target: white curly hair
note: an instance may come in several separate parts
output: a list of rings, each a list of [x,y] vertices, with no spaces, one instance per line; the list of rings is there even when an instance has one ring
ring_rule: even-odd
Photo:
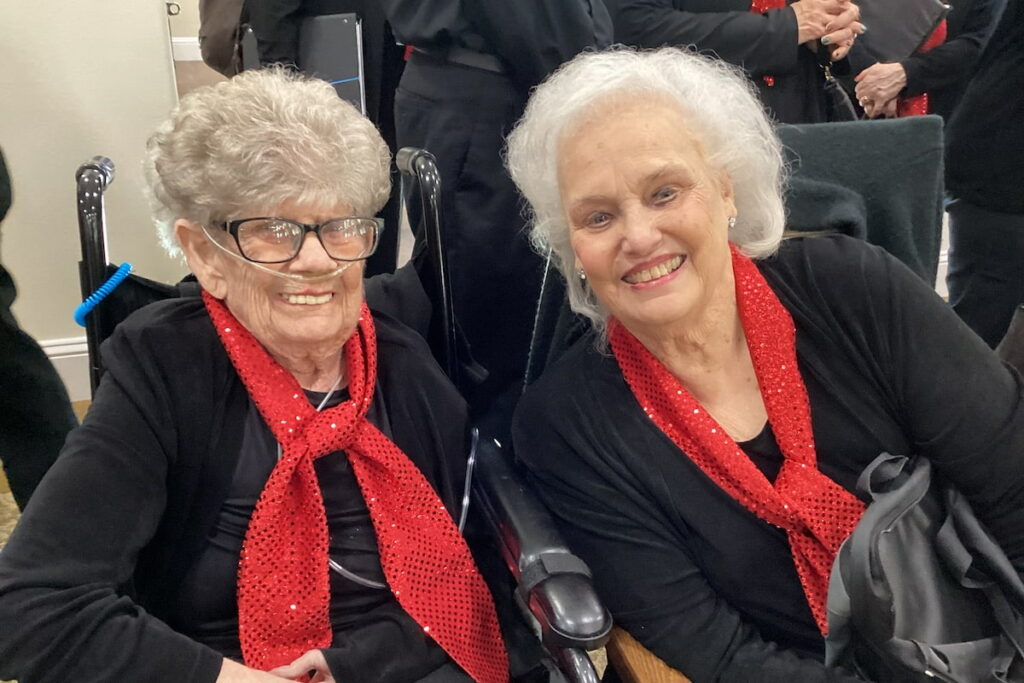
[[[605,51],[583,53],[564,65],[533,91],[524,114],[508,138],[505,161],[511,177],[529,203],[532,244],[543,256],[549,253],[566,282],[571,309],[589,318],[600,333],[605,330],[608,313],[573,273],[575,258],[570,242],[570,231],[561,199],[557,166],[562,142],[599,103],[625,96],[673,101],[705,151],[710,168],[727,173],[732,182],[738,215],[728,237],[748,256],[761,259],[775,252],[782,237],[785,220],[783,193],[786,176],[781,144],[750,80],[737,68],[687,49],[671,48],[643,51],[620,47]]]
[[[144,170],[152,213],[161,241],[172,256],[182,253],[173,235],[174,220],[185,219],[202,224],[236,218],[249,211],[269,211],[287,200],[306,206],[331,206],[346,202],[359,215],[374,216],[386,203],[391,189],[389,149],[374,126],[327,83],[278,68],[242,72],[230,80],[196,90],[184,97],[148,140]]]

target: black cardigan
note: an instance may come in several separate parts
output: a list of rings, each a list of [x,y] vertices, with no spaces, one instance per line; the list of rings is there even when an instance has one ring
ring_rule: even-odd
[[[530,470],[540,494],[557,517],[569,543],[593,569],[597,588],[618,622],[657,655],[695,681],[775,682],[852,680],[849,675],[822,667],[823,645],[802,592],[784,532],[756,518],[709,479],[643,414],[612,358],[585,338],[542,376],[521,399],[514,428],[515,450]],[[917,276],[879,249],[845,236],[792,240],[759,266],[796,324],[798,362],[809,396],[820,469],[843,487],[853,491],[859,472],[881,452],[924,454],[964,491],[1019,569],[1024,570],[1024,407],[1020,377],[999,362],[993,354]]]
[[[222,663],[220,654],[177,633],[168,619],[178,586],[200,550],[218,513],[237,461],[249,398],[216,336],[201,300],[193,297],[164,301],[142,309],[121,325],[102,349],[106,373],[83,426],[71,434],[59,460],[45,478],[0,558],[0,678],[18,678],[24,683],[36,681],[215,681]],[[466,406],[432,359],[423,340],[388,317],[375,313],[379,353],[377,397],[383,404],[395,441],[433,484],[450,511],[454,510],[464,475]]]

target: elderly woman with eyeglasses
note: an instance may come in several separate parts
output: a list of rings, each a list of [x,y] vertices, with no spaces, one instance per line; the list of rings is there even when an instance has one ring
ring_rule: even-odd
[[[589,319],[595,332],[567,351],[521,398],[514,426],[515,447],[576,551],[591,567],[597,588],[618,623],[655,654],[694,681],[781,682],[857,681],[856,675],[823,665],[828,581],[838,547],[859,521],[865,505],[856,492],[858,475],[882,452],[923,456],[968,498],[1020,572],[1024,572],[1024,406],[1020,376],[1002,364],[925,282],[880,249],[842,235],[782,241],[784,177],[780,144],[748,81],[733,67],[678,49],[650,52],[617,51],[579,56],[536,89],[508,144],[509,170],[533,208],[533,238],[551,253],[567,281],[571,307]]]
[[[174,251],[180,249],[201,286],[201,295],[169,300],[144,308],[118,327],[101,351],[107,370],[83,426],[70,437],[0,558],[0,677],[23,681],[269,681],[312,676],[313,681],[507,681],[508,667],[493,600],[454,521],[465,467],[466,407],[416,334],[364,303],[363,262],[375,249],[379,225],[373,217],[389,196],[389,152],[374,127],[326,84],[277,71],[249,72],[186,97],[149,141],[147,172],[162,240]]]

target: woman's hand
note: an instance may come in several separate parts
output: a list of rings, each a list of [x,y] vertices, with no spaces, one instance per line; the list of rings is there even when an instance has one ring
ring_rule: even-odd
[[[854,78],[856,83],[855,92],[857,99],[866,112],[870,110],[878,110],[883,105],[895,99],[906,86],[907,82],[906,73],[902,65],[898,63],[877,63],[864,70]]]
[[[281,683],[281,678],[273,674],[249,668],[235,661],[225,658],[223,661],[221,670],[216,683]]]
[[[863,25],[859,24],[860,11],[858,6],[850,0],[799,0],[790,5],[796,15],[798,26],[798,43],[802,44],[821,39],[823,44],[837,46],[863,32]]]
[[[891,118],[896,118],[898,115],[898,106],[899,98],[895,97],[885,102],[869,102],[864,106],[865,114],[871,119],[880,117]]]
[[[335,679],[328,668],[326,660],[321,650],[315,649],[305,653],[288,665],[273,669],[269,673],[275,676],[291,680],[314,671],[309,683],[335,683]]]

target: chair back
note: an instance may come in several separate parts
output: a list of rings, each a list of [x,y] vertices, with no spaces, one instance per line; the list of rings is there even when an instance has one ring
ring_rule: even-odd
[[[442,196],[441,177],[434,156],[427,150],[405,146],[396,153],[396,164],[403,178],[413,183],[419,198],[419,214],[425,239],[431,277],[422,278],[424,287],[435,308],[428,339],[438,361],[448,376],[462,392],[465,388],[463,375],[460,364],[459,341],[455,317],[452,291],[443,231]]]
[[[933,286],[936,278],[941,239],[943,187],[943,146],[942,119],[936,115],[886,120],[844,122],[779,126],[778,131],[793,178],[786,196],[787,230],[794,232],[843,231],[863,237],[869,242],[884,248]]]
[[[104,193],[114,179],[114,163],[106,157],[96,156],[81,165],[76,172],[78,218],[82,259],[79,263],[80,285],[83,301],[99,289],[118,268],[108,263],[104,206]],[[155,301],[182,295],[180,288],[132,274],[118,286],[112,295],[99,302],[85,318],[91,392],[95,393],[103,372],[99,349],[101,344],[113,331],[117,324],[135,310]]]

